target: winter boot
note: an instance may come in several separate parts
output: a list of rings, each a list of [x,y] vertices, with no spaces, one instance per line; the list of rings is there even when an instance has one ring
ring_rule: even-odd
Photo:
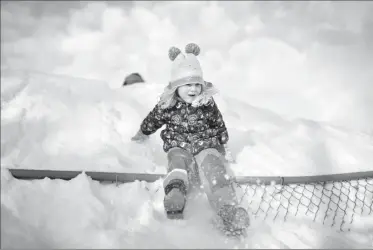
[[[183,219],[183,212],[185,207],[186,199],[186,187],[183,181],[179,179],[175,179],[170,181],[168,185],[165,188],[164,207],[168,218],[171,219]]]
[[[250,221],[249,216],[247,212],[244,208],[235,206],[233,205],[223,205],[218,212],[218,216],[219,216],[222,222],[222,228],[221,228],[226,235],[240,236],[245,234],[246,230],[249,226],[250,225]]]
[[[183,212],[185,207],[186,201],[186,197],[189,183],[188,182],[188,178],[187,171],[180,169],[174,169],[169,173],[164,180],[164,189],[165,193],[164,202],[164,206],[168,219],[183,219]]]

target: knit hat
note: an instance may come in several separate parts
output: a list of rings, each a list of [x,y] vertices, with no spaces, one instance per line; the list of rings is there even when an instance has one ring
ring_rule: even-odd
[[[184,85],[193,83],[202,85],[202,91],[200,95],[195,100],[192,105],[196,106],[207,103],[211,96],[218,92],[213,86],[212,83],[205,82],[203,78],[203,72],[200,64],[197,58],[200,52],[200,48],[197,44],[189,43],[185,48],[185,54],[181,53],[181,50],[175,47],[171,47],[169,50],[168,55],[171,61],[172,61],[170,82],[164,91],[160,98],[159,104],[162,108],[166,108],[174,105],[176,101],[175,95],[177,88]]]

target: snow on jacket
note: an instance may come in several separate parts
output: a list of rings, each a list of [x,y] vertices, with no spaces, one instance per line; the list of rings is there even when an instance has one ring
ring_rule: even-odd
[[[195,155],[204,149],[211,148],[221,149],[221,145],[226,144],[229,139],[228,133],[221,113],[212,97],[207,104],[195,107],[179,99],[177,100],[175,105],[170,108],[162,109],[157,104],[142,122],[141,127],[142,134],[149,135],[155,132],[165,124],[166,128],[162,130],[160,135],[164,143],[163,148],[165,152],[174,147],[178,147],[186,150]]]

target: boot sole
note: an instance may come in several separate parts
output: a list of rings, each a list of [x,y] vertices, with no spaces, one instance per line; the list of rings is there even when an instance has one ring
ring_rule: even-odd
[[[167,214],[167,218],[171,220],[183,220],[184,218],[184,216],[183,211],[171,211],[173,212],[168,211]]]
[[[170,191],[170,193],[165,197],[164,202],[164,207],[168,218],[171,219],[178,219],[183,218],[183,211],[185,207],[186,202],[186,198],[185,197],[181,191],[177,189],[174,189]]]

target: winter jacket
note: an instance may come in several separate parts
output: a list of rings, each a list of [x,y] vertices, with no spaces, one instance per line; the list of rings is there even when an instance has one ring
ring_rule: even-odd
[[[202,151],[203,149],[214,148],[221,150],[223,144],[226,144],[229,139],[228,133],[223,119],[221,113],[212,97],[207,104],[198,107],[194,107],[190,104],[178,99],[173,107],[165,109],[161,109],[157,104],[154,108],[143,121],[141,125],[142,134],[149,135],[155,132],[165,124],[166,128],[159,134],[164,142],[163,148],[165,152],[174,147],[178,147],[186,150],[195,155]]]

